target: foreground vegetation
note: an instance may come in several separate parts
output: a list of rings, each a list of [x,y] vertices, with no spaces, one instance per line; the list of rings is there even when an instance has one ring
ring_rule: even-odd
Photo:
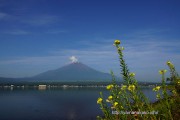
[[[141,90],[139,84],[135,78],[135,73],[130,72],[123,56],[123,52],[124,48],[120,46],[120,42],[119,40],[115,40],[114,44],[117,49],[119,56],[121,70],[121,74],[123,79],[123,85],[119,86],[114,77],[113,72],[111,72],[112,76],[112,83],[107,86],[107,90],[109,91],[109,97],[104,99],[102,91],[101,93],[100,91],[100,96],[97,100],[97,102],[100,106],[100,108],[103,112],[103,116],[97,116],[97,120],[178,120],[180,116],[180,78],[175,69],[175,67],[170,61],[166,61],[169,68],[170,73],[170,77],[166,79],[164,74],[168,71],[166,70],[160,70],[159,73],[162,77],[162,80],[161,85],[155,86],[156,87],[152,90],[157,93],[156,97],[158,101],[154,103],[150,103],[146,96],[144,94]],[[165,85],[167,81],[171,81],[169,85]],[[170,93],[172,94],[168,94],[168,91],[172,92]]]

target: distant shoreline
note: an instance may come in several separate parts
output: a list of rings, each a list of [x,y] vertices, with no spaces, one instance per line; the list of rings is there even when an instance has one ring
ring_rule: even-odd
[[[0,90],[6,90],[10,89],[8,90],[19,89],[33,89],[42,90],[58,88],[66,89],[71,88],[107,88],[105,87],[109,84],[103,84],[105,85],[101,84],[102,85],[98,84],[100,85],[91,84],[87,85],[89,84],[78,85],[68,84],[64,84],[60,83],[62,84],[51,85],[53,84],[49,85],[51,84],[32,84],[16,85],[10,84],[12,85],[0,85]],[[147,84],[149,85],[145,84],[147,85],[140,85],[141,88],[151,88],[157,85],[158,84]],[[119,84],[119,87],[122,87],[120,86],[124,84]]]
[[[61,82],[53,81],[34,81],[36,82],[32,81],[34,82],[21,81],[17,82],[19,81],[10,81],[4,82],[0,81],[0,86],[5,85],[38,85],[42,84],[47,85],[107,85],[112,84],[112,81],[59,81]],[[141,85],[146,86],[151,85],[155,85],[157,84],[158,85],[162,83],[154,82],[143,82],[139,81],[138,84]],[[120,81],[115,82],[119,85],[123,84],[123,82],[122,81],[118,82]]]

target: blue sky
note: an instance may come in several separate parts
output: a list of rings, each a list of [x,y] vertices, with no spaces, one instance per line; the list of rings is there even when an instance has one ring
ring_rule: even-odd
[[[126,61],[129,67],[130,71],[135,72],[138,80],[143,81],[160,81],[160,75],[158,75],[158,69],[167,69],[166,62],[167,60],[171,60],[176,66],[176,70],[180,71],[180,22],[180,2],[176,0],[119,0],[42,0],[0,0],[0,77],[29,77],[45,71],[58,68],[70,63],[69,57],[76,56],[79,61],[93,68],[103,72],[108,72],[112,69],[118,76],[120,71],[118,57],[115,47],[112,45],[115,39],[120,39],[125,48],[124,53]]]

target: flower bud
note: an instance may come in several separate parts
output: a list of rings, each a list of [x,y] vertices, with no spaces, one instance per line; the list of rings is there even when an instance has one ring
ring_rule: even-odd
[[[115,45],[119,45],[120,44],[120,40],[115,40],[114,43]]]

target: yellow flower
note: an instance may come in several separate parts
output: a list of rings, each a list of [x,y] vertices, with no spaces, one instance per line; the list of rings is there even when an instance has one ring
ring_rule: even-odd
[[[170,65],[173,64],[169,61],[167,61],[167,65]]]
[[[171,68],[174,68],[174,65],[169,61],[168,60],[166,64]]]
[[[115,102],[113,105],[115,108],[118,104],[118,102]]]
[[[165,74],[167,71],[168,70],[159,70],[159,74]]]
[[[129,91],[134,91],[135,89],[135,85],[129,85],[128,88]]]
[[[103,99],[102,98],[98,98],[97,103],[97,104],[101,104]]]
[[[159,86],[155,86],[157,87],[153,88],[153,91],[160,91],[158,90],[162,87]]]
[[[111,84],[112,85],[108,85],[106,88],[107,90],[111,90],[114,86]]]
[[[120,40],[115,40],[114,43],[115,45],[119,45],[120,44]]]
[[[121,90],[124,90],[128,87],[126,85],[122,85]]]
[[[108,100],[112,100],[112,98],[114,97],[110,96],[109,95]]]
[[[130,77],[134,77],[135,75],[135,73],[130,73],[129,75]]]
[[[160,99],[160,94],[157,94],[156,97],[156,99]]]
[[[159,70],[159,74],[163,74],[163,71],[161,70]]]

